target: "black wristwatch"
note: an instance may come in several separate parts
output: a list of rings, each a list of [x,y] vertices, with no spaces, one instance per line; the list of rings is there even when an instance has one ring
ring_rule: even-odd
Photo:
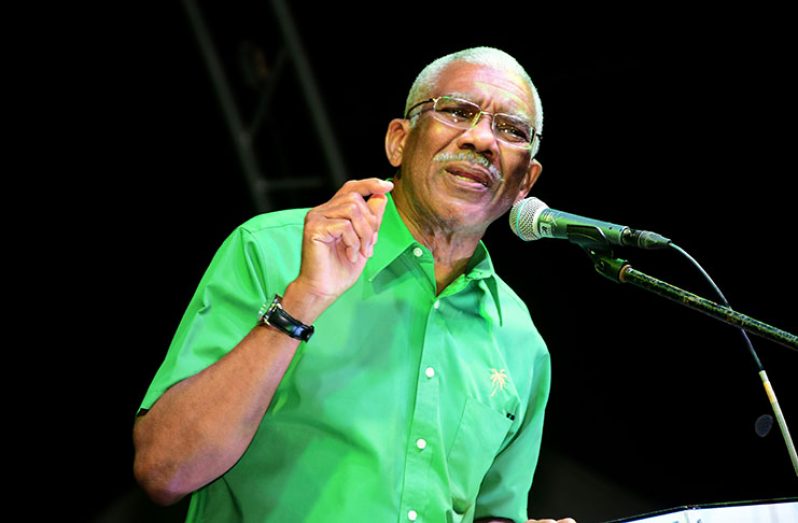
[[[291,337],[297,339],[307,342],[315,331],[313,325],[307,325],[294,318],[283,309],[281,302],[282,298],[279,294],[275,294],[273,301],[269,304],[264,304],[259,311],[259,323],[265,325],[269,325],[282,331]]]

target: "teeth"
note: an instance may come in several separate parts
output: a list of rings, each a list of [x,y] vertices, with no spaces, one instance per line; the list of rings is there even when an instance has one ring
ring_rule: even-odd
[[[476,180],[472,178],[457,174],[453,174],[455,176],[466,181],[474,183],[480,183],[481,185],[486,186],[485,183]]]

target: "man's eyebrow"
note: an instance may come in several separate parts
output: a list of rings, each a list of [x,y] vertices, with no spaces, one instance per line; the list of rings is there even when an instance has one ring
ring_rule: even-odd
[[[471,101],[473,101],[469,94],[464,93],[462,92],[454,91],[446,94],[445,96],[451,96],[465,99]]]

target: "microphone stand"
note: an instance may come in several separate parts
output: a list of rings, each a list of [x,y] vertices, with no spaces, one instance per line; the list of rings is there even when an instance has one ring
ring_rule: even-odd
[[[590,257],[598,273],[617,283],[628,283],[691,308],[719,320],[798,351],[798,336],[772,326],[680,288],[646,274],[633,268],[626,260],[615,258],[609,242],[603,232],[598,227],[582,225],[568,225],[567,232],[568,240],[582,248]],[[798,476],[798,454],[772,386],[761,363],[759,374],[785,442],[796,476]]]

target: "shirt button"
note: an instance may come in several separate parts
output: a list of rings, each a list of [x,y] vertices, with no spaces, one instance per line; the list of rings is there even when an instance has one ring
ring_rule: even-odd
[[[426,448],[427,443],[425,439],[421,438],[419,438],[416,443],[418,449],[423,450]]]
[[[433,305],[434,309],[439,309],[440,305],[440,300],[435,300],[434,304]]]
[[[418,516],[417,512],[414,510],[409,510],[407,515],[409,520],[412,521],[416,521],[416,520]]]
[[[434,377],[435,373],[435,372],[434,368],[430,367],[427,367],[425,371],[425,375],[429,378],[430,378]]]
[[[413,250],[413,254],[417,257],[421,257],[423,253],[422,249],[419,247],[415,247]]]

